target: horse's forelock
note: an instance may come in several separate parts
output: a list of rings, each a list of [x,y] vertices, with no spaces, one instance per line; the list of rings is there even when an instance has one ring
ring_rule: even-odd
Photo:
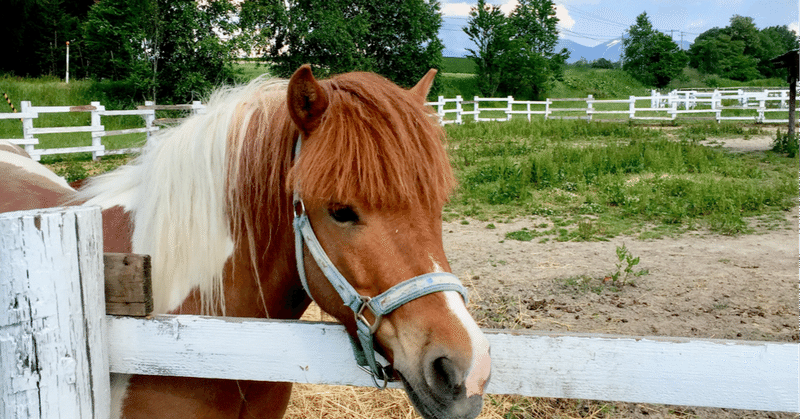
[[[443,131],[432,117],[430,110],[420,105],[417,97],[379,76],[367,73],[349,73],[321,83],[330,100],[330,104],[320,125],[303,144],[301,160],[289,176],[290,187],[299,186],[305,198],[347,203],[356,202],[375,208],[422,206],[439,209],[447,200],[455,182],[444,145]]]

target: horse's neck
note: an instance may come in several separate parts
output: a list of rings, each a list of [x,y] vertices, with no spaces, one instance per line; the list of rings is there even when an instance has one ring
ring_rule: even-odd
[[[272,245],[273,252],[256,260],[254,264],[246,241],[239,241],[242,245],[237,246],[232,255],[225,265],[223,279],[225,304],[224,315],[232,317],[242,317],[288,319],[298,319],[311,302],[303,289],[297,274],[292,246],[285,244],[292,239],[291,232],[284,228],[274,234],[273,240],[278,240],[285,245]],[[182,305],[170,313],[177,314],[202,314],[199,293],[195,290],[187,296]],[[214,309],[219,311],[222,307],[218,306]]]

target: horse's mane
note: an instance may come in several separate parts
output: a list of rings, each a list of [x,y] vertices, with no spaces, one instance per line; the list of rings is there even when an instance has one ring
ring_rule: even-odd
[[[278,254],[275,249],[288,243],[277,235],[291,223],[291,196],[294,185],[300,185],[305,199],[323,199],[346,203],[358,202],[380,208],[400,208],[417,205],[435,208],[446,200],[455,181],[442,142],[442,131],[413,96],[379,76],[363,73],[351,73],[320,82],[330,99],[330,105],[318,129],[303,144],[302,158],[297,167],[292,169],[292,147],[299,133],[290,120],[286,106],[286,80],[258,79],[245,86],[222,89],[213,94],[204,113],[193,116],[179,126],[156,133],[133,162],[90,181],[79,195],[87,204],[109,208],[118,204],[133,214],[132,252],[152,255],[155,312],[161,313],[176,309],[194,287],[199,289],[203,313],[224,313],[222,272],[236,245],[248,245],[250,260],[255,266]]]

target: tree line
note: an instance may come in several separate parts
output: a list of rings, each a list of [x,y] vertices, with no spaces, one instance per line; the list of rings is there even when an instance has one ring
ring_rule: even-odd
[[[104,81],[119,96],[167,102],[183,102],[201,97],[215,86],[234,81],[236,73],[233,63],[245,52],[258,55],[271,63],[273,74],[287,78],[301,64],[312,63],[319,74],[326,75],[355,70],[375,71],[402,85],[411,86],[429,69],[440,67],[443,45],[438,36],[441,20],[439,1],[433,0],[259,0],[9,0],[7,11],[20,18],[6,21],[0,28],[0,35],[6,42],[0,43],[0,72],[20,76],[63,75],[65,71],[66,42],[70,41],[70,72],[72,77]]]
[[[89,78],[103,82],[114,96],[163,102],[184,102],[204,96],[213,87],[236,80],[235,60],[244,55],[257,56],[270,63],[272,74],[287,78],[300,64],[311,63],[321,76],[356,70],[373,71],[409,87],[429,68],[441,68],[443,44],[438,35],[442,22],[439,2],[435,0],[6,0],[7,19],[0,27],[0,72],[19,76],[64,75],[66,43],[70,42],[70,72],[73,78]],[[463,31],[476,45],[467,55],[475,62],[477,86],[483,96],[513,95],[524,98],[541,98],[562,77],[569,51],[555,51],[558,38],[557,19],[553,0],[521,0],[508,16],[497,6],[478,0]],[[798,36],[783,25],[758,30],[750,17],[733,16],[728,27],[711,29],[699,35],[688,51],[684,51],[668,36],[654,29],[646,13],[641,13],[623,41],[622,68],[648,86],[663,88],[688,65],[702,72],[745,82],[754,78],[785,77],[786,73],[768,60],[799,46]],[[599,62],[591,65],[600,68],[616,68],[619,63]]]
[[[672,79],[679,76],[687,65],[698,70],[702,74],[713,75],[744,82],[760,78],[787,77],[787,69],[778,67],[769,60],[782,54],[800,48],[800,37],[786,26],[774,26],[759,30],[755,25],[753,18],[734,15],[730,20],[730,24],[723,28],[715,27],[704,32],[697,37],[688,51],[684,51],[667,35],[654,29],[646,12],[638,16],[635,23],[628,31],[628,37],[623,40],[623,61],[622,68],[645,85],[660,88],[666,87]]]

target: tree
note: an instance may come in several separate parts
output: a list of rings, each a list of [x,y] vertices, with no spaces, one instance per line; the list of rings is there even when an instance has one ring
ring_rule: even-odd
[[[243,4],[244,25],[265,33],[254,40],[256,48],[264,52],[264,58],[272,62],[276,74],[287,78],[301,65],[307,63],[314,65],[316,72],[322,76],[355,70],[369,70],[384,75],[400,85],[413,86],[428,69],[440,67],[443,45],[438,36],[441,20],[438,1],[414,0],[390,0],[378,2],[370,0],[255,0],[254,4]]]
[[[469,22],[464,31],[477,46],[477,50],[470,50],[470,57],[476,64],[479,87],[483,95],[493,95],[497,93],[529,97],[539,97],[551,86],[553,81],[562,77],[566,61],[569,55],[565,48],[558,53],[553,53],[558,36],[556,26],[558,21],[552,0],[522,0],[508,18],[496,6],[488,5],[482,0],[471,10]]]
[[[477,6],[471,9],[469,23],[463,30],[476,45],[477,49],[466,49],[470,53],[469,57],[476,65],[477,87],[482,94],[490,97],[495,95],[501,83],[502,55],[509,48],[510,28],[503,13],[498,6],[485,4],[485,0],[478,0]]]
[[[212,0],[199,3],[192,0],[104,0],[93,5],[84,28],[88,72],[95,78],[122,81],[127,89],[134,94],[151,100],[185,102],[203,95],[216,85],[232,80],[233,73],[229,63],[232,53],[232,44],[227,44],[220,39],[219,32],[232,33],[233,27],[227,14],[233,10],[227,0]]]
[[[81,46],[81,24],[85,19],[90,6],[95,0],[6,0],[3,5],[3,11],[8,17],[0,27],[0,55],[8,58],[0,61],[0,72],[7,72],[22,76],[56,75],[63,76],[65,71],[66,42],[71,41],[71,71],[73,75],[82,74]]]
[[[766,28],[760,31],[756,27],[752,18],[735,15],[730,20],[729,26],[722,28],[713,28],[699,35],[689,50],[690,65],[705,74],[716,74],[722,77],[740,81],[747,81],[761,77],[786,77],[786,69],[777,68],[770,60],[791,50],[797,49],[799,44],[797,35],[785,26],[777,26]]]
[[[654,29],[645,11],[644,12],[637,17],[636,22],[628,31],[630,37],[623,39],[623,50],[624,60],[623,69],[645,85],[663,88],[674,78],[680,74],[687,61],[686,55],[670,37]]]

